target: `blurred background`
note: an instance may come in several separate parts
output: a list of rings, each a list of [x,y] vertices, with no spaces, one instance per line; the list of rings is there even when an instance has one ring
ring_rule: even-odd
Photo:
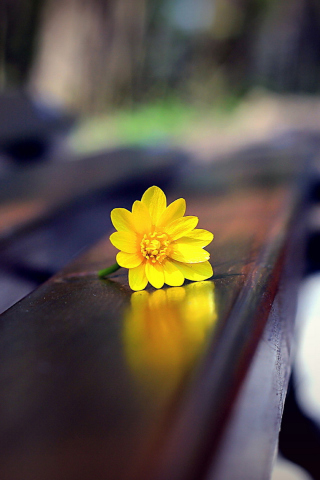
[[[0,177],[22,166],[47,159],[77,160],[77,155],[95,151],[132,147],[162,148],[166,146],[177,147],[205,162],[252,144],[303,130],[319,133],[320,126],[320,1],[314,0],[0,0]],[[288,434],[294,450],[302,452],[319,450],[319,429],[314,423],[309,436],[295,438],[293,431]],[[274,480],[311,478],[301,469],[283,460],[276,465]],[[320,477],[320,470],[314,459],[306,462],[287,449],[288,437],[279,443],[287,457],[305,467],[315,479]],[[60,262],[66,263],[74,253],[101,236],[104,231],[98,228],[95,235],[72,247],[64,256],[59,253]],[[46,267],[32,273],[40,276],[21,288],[20,297],[55,271]],[[290,393],[289,402],[297,419],[296,407],[310,418],[315,416],[306,406]],[[7,270],[0,279],[6,286],[11,285],[8,279],[8,250],[0,254]],[[313,303],[319,298],[320,280],[312,282]],[[54,243],[58,244],[69,220],[55,227],[60,233]],[[12,282],[11,290],[17,292],[17,269],[13,273]],[[317,233],[312,253],[317,252],[320,238]],[[319,214],[313,231],[320,231]],[[319,320],[319,313],[315,307],[311,315]],[[31,249],[40,251],[38,239]],[[288,416],[287,424],[292,424],[292,417]],[[43,243],[44,233],[40,232],[39,237]],[[295,433],[305,430],[297,426]],[[105,210],[99,214],[100,223]]]
[[[233,135],[224,143],[229,143],[233,138],[264,136],[280,124],[304,121],[297,113],[297,94],[312,95],[320,93],[320,4],[315,0],[134,0],[0,0],[0,90],[21,88],[45,102],[63,106],[86,119],[72,136],[72,145],[79,149],[90,149],[121,144],[152,144],[163,141],[210,149],[215,142],[217,149],[224,148],[220,133]],[[310,126],[319,126],[319,121],[313,113],[312,121],[304,108],[304,120]],[[278,94],[286,94],[286,102],[280,98]],[[279,111],[279,100],[283,103]]]

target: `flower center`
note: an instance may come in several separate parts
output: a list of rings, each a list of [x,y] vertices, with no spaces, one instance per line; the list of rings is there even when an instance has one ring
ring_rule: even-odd
[[[163,260],[167,257],[168,247],[170,243],[169,238],[167,234],[156,231],[152,233],[144,234],[140,244],[141,248],[141,252],[144,257],[148,260],[150,259],[152,263],[158,262],[161,264]]]

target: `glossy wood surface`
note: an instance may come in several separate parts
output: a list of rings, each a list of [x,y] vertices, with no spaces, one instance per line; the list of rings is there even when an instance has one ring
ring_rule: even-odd
[[[207,476],[205,480],[237,480],[241,478],[248,480],[266,480],[272,478],[272,470],[277,456],[278,438],[290,375],[295,353],[297,338],[295,324],[296,303],[302,273],[305,267],[305,245],[306,219],[305,210],[303,209],[295,215],[294,227],[290,231],[284,258],[284,264],[281,270],[280,282],[269,314],[268,319],[247,373],[231,411],[230,418],[225,428]]]
[[[0,382],[2,394],[0,416],[0,477],[4,480],[85,480],[93,478],[97,480],[197,480],[205,477],[220,441],[232,408],[274,303],[296,214],[301,204],[301,188],[297,183],[297,157],[293,151],[276,152],[260,159],[259,168],[251,169],[258,161],[191,168],[166,192],[170,201],[181,196],[187,199],[187,214],[200,217],[199,227],[213,231],[215,239],[209,248],[215,276],[206,282],[192,283],[186,281],[185,286],[133,293],[129,290],[126,270],[120,270],[107,280],[99,280],[96,271],[114,262],[116,251],[107,238],[1,316],[0,355]]]

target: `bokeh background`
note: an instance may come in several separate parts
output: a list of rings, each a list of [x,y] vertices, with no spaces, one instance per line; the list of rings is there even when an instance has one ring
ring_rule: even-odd
[[[314,111],[314,98],[303,111],[303,119],[297,94],[309,97],[320,92],[320,6],[318,0],[56,0],[0,0],[0,90],[22,88],[46,102],[59,103],[86,119],[78,129],[74,138],[74,145],[79,149],[89,149],[121,144],[153,144],[159,142],[173,142],[187,146],[196,144],[196,148],[219,149],[238,138],[260,138],[281,125],[306,123],[313,127],[319,122]],[[230,136],[222,146],[221,132]]]
[[[316,0],[197,0],[1,0],[1,88],[27,85],[41,95],[50,96],[84,113],[98,113],[119,107],[130,107],[161,99],[181,101],[191,105],[205,105],[224,101],[230,104],[257,85],[281,91],[313,93],[319,92],[320,76],[318,65],[320,57],[320,5]]]

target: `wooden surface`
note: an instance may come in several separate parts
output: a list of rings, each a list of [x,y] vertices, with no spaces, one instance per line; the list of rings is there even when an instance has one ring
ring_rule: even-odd
[[[293,149],[266,155],[236,164],[196,166],[175,182],[167,192],[170,201],[181,196],[187,199],[187,214],[200,217],[199,227],[213,231],[215,239],[209,248],[215,276],[206,282],[186,283],[181,287],[132,293],[128,287],[126,270],[121,270],[107,280],[99,280],[97,270],[113,263],[116,251],[106,237],[97,245],[1,316],[0,359],[1,406],[0,413],[0,478],[4,480],[86,480],[90,478],[97,480],[196,480],[205,478],[218,462],[217,455],[233,407],[275,302],[288,254],[288,247],[301,202],[302,186],[297,183],[299,154]],[[275,443],[279,422],[275,423],[266,441]],[[292,306],[296,302],[289,287],[288,293]],[[295,277],[298,265],[290,270],[291,279]],[[256,395],[266,396],[262,385]],[[285,383],[279,388],[285,397]],[[290,310],[287,322],[292,322],[292,311]],[[290,359],[283,357],[283,361],[287,366]],[[264,418],[259,432],[264,430]],[[136,191],[138,199],[143,191]],[[241,450],[241,437],[237,442]]]
[[[280,280],[276,295],[271,307],[267,322],[246,376],[240,388],[239,394],[232,408],[230,418],[219,443],[218,448],[208,474],[205,480],[237,480],[241,479],[252,480],[265,480],[271,478],[274,461],[277,455],[278,438],[290,375],[295,352],[296,340],[294,321],[298,291],[301,279],[297,272],[303,272],[305,267],[305,246],[306,218],[302,209],[295,217],[294,228],[290,229]]]
[[[130,148],[95,154],[82,158],[60,159],[56,162],[52,161],[41,165],[31,165],[14,169],[0,178],[0,248],[26,229],[34,228],[40,222],[60,209],[66,208],[69,204],[100,190],[104,191],[121,185],[128,180],[146,176],[152,172],[155,176],[162,170],[170,171],[170,167],[179,169],[179,164],[186,161],[185,155],[174,152]]]
[[[180,152],[157,149],[132,149],[127,148],[74,159],[67,158],[38,165],[31,165],[13,169],[4,175],[0,174],[0,313],[7,309],[59,270],[83,248],[87,248],[108,232],[110,228],[109,211],[117,205],[117,199],[129,207],[135,199],[134,192],[138,185],[148,188],[151,175],[153,180],[163,186],[188,163],[186,155]]]

